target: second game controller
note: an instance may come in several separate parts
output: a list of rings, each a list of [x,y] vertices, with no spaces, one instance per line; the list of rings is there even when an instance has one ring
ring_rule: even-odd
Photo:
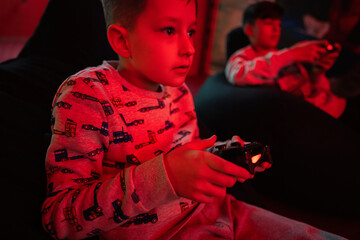
[[[330,53],[338,51],[338,49],[335,44],[331,43],[327,43],[329,44],[325,45],[325,48],[328,53]]]

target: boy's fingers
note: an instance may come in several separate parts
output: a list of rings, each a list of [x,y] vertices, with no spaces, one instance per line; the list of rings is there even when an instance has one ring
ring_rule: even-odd
[[[337,43],[335,43],[335,46],[338,51],[339,52],[340,52],[342,48],[341,44]]]
[[[247,179],[239,177],[238,179],[237,177],[237,181],[242,182],[240,183],[244,183]]]
[[[262,172],[266,170],[265,168],[261,166],[257,166],[255,169],[256,172]]]
[[[212,147],[215,143],[217,138],[216,135],[214,135],[210,137],[211,138],[201,140],[197,140],[186,144],[187,148],[194,150],[203,150],[207,148]]]
[[[211,169],[209,173],[206,177],[206,180],[215,185],[223,187],[230,187],[234,185],[236,180],[236,178],[234,178],[234,176],[222,173],[219,172],[213,169]]]
[[[232,142],[236,142],[241,144],[242,147],[245,143],[239,136],[235,135],[234,135],[231,140]]]
[[[212,161],[209,161],[209,166],[216,171],[229,175],[237,177],[249,178],[251,175],[247,170],[243,168],[224,159],[217,156],[213,155]]]
[[[262,172],[271,167],[271,164],[267,162],[263,162],[263,163],[260,164],[262,165],[257,166],[255,169],[256,172]]]
[[[267,162],[263,162],[262,164],[261,162],[261,167],[265,168],[266,169],[270,168],[271,167],[271,163]]]

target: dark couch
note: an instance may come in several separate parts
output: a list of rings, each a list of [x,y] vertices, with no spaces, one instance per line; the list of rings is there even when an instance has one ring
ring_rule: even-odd
[[[106,29],[101,4],[99,0],[51,0],[35,32],[17,58],[0,64],[0,103],[3,114],[0,127],[1,139],[1,172],[0,177],[2,185],[1,201],[3,220],[0,226],[2,239],[50,239],[41,226],[41,205],[45,198],[46,190],[45,156],[50,140],[51,133],[50,129],[51,103],[58,87],[68,76],[86,67],[98,65],[105,59],[116,59],[117,57],[108,44],[106,37]]]
[[[359,197],[356,190],[360,185],[359,171],[360,161],[358,150],[360,142],[360,135],[346,121],[336,120],[312,105],[299,98],[275,88],[267,87],[235,87],[228,83],[223,71],[219,72],[208,78],[197,93],[195,101],[196,109],[199,119],[222,140],[228,139],[237,134],[246,141],[258,141],[270,145],[274,163],[272,167],[263,173],[256,174],[254,179],[244,184],[238,184],[228,191],[240,199],[282,214],[348,237],[360,236],[360,232],[358,228],[360,221]],[[227,58],[240,47],[246,46],[248,42],[241,28],[236,28],[227,35]]]

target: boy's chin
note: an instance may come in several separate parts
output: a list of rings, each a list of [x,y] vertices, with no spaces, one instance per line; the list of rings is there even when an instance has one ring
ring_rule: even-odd
[[[279,41],[273,41],[272,44],[271,42],[269,47],[272,49],[273,49],[277,48]]]
[[[173,87],[178,87],[184,84],[185,80],[186,80],[186,76],[183,76],[179,77],[175,77],[169,81],[168,81],[163,85],[165,85]]]

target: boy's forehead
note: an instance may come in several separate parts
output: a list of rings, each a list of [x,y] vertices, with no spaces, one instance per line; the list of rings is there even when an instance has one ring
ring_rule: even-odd
[[[260,22],[267,21],[274,21],[281,22],[282,21],[281,18],[273,18],[267,17],[265,18],[257,18],[256,21],[262,21]]]
[[[160,20],[163,19],[170,19],[174,20],[179,19],[183,19],[184,17],[188,18],[192,18],[196,19],[195,0],[147,0],[147,4],[145,9],[144,14],[154,17]]]
[[[195,3],[195,0],[146,0],[148,6],[149,5],[154,5],[165,6],[165,7],[169,5],[170,4],[174,4],[178,3],[176,4],[188,5],[192,2]]]

